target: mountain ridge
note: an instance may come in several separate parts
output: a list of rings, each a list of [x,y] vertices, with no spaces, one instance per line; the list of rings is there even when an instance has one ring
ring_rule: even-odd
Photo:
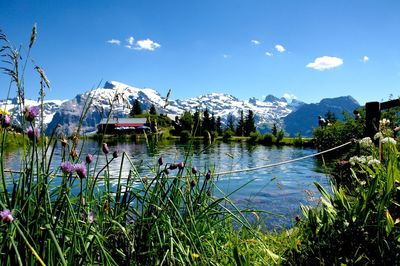
[[[46,133],[50,134],[55,127],[60,127],[62,131],[69,135],[77,130],[80,117],[84,110],[85,103],[90,100],[91,102],[81,128],[83,135],[96,131],[96,127],[102,118],[107,116],[112,109],[113,117],[128,117],[133,101],[137,98],[141,104],[143,110],[148,110],[151,105],[155,106],[158,113],[166,114],[173,119],[187,110],[193,112],[197,109],[207,110],[216,117],[220,115],[223,125],[230,114],[238,118],[242,110],[245,116],[249,110],[253,110],[257,129],[262,133],[268,132],[274,123],[291,135],[299,132],[306,135],[310,135],[310,130],[304,130],[304,127],[313,127],[317,121],[317,116],[326,113],[318,113],[313,121],[309,121],[303,125],[293,126],[299,121],[291,121],[291,117],[305,106],[310,115],[314,116],[315,111],[307,109],[316,109],[320,106],[324,106],[339,116],[336,112],[341,112],[341,106],[345,106],[344,110],[348,110],[349,102],[353,102],[353,106],[360,107],[356,100],[350,96],[323,99],[317,104],[307,104],[298,100],[288,101],[284,98],[279,98],[270,94],[261,101],[252,96],[247,100],[242,100],[232,95],[225,93],[211,93],[185,99],[170,100],[160,95],[156,90],[149,88],[138,88],[116,81],[106,81],[103,86],[77,95],[69,100],[47,100],[48,105],[45,109],[45,124],[47,124]],[[18,109],[18,104],[11,105],[9,101],[0,101],[0,107],[7,103],[8,109],[14,112]],[[39,102],[30,101],[28,105],[39,105]]]

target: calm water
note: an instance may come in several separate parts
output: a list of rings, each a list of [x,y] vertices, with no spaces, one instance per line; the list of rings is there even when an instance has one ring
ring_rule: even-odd
[[[250,181],[251,182],[232,195],[231,199],[240,207],[249,207],[267,211],[285,217],[279,217],[272,215],[265,215],[266,223],[270,227],[283,226],[290,226],[293,222],[294,217],[300,213],[300,204],[315,204],[315,200],[319,195],[313,183],[319,182],[326,186],[329,181],[326,175],[316,171],[316,161],[313,157],[304,160],[256,171],[218,176],[217,186],[226,193],[233,191]],[[192,162],[202,173],[207,169],[212,169],[216,172],[222,172],[246,168],[250,168],[288,160],[308,155],[317,152],[312,149],[303,149],[291,147],[268,147],[260,145],[250,145],[246,143],[224,143],[220,142],[210,146],[196,142],[192,148],[193,153]],[[127,153],[142,176],[152,176],[151,170],[157,162],[158,156],[163,156],[166,163],[183,161],[188,149],[187,145],[172,142],[159,144],[155,148],[142,143],[109,143],[110,151],[119,150]],[[105,164],[105,157],[99,150],[99,143],[92,141],[87,141],[82,149],[82,159],[88,153],[99,154],[99,163],[97,169]],[[6,157],[5,165],[7,169],[19,169],[20,157],[19,152],[12,152]],[[121,164],[121,156],[111,163],[110,172],[118,175]],[[60,166],[60,149],[56,148],[55,158],[53,158],[54,167]],[[126,163],[123,166],[123,176],[126,176],[130,168],[130,164]]]

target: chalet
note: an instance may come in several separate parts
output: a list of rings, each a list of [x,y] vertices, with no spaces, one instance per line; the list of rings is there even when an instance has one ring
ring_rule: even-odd
[[[145,125],[147,120],[146,118],[112,118],[106,119],[108,118],[103,118],[100,122],[98,126],[98,132],[101,133],[113,134],[124,133],[142,133],[143,131],[147,131],[151,128]]]

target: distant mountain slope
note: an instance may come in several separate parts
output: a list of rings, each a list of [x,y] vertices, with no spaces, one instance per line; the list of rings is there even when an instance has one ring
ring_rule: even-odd
[[[283,119],[285,126],[285,130],[288,134],[293,135],[299,133],[304,136],[312,136],[312,129],[318,126],[318,117],[320,114],[323,118],[328,111],[334,113],[337,118],[341,120],[343,119],[343,112],[348,112],[346,113],[352,114],[354,110],[360,107],[359,103],[351,96],[342,96],[342,97],[323,99],[319,103],[305,104],[299,107],[296,111],[289,114]]]

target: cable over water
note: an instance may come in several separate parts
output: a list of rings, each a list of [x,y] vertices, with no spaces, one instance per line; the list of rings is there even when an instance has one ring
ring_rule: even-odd
[[[353,143],[355,142],[353,141],[349,141],[347,142],[332,148],[316,153],[305,156],[300,157],[293,159],[275,163],[260,166],[249,168],[240,169],[228,171],[213,173],[214,176],[217,176],[226,175],[245,172],[256,171],[263,169],[269,168],[285,164],[293,163],[294,162],[303,160],[309,158],[318,156],[344,147]],[[13,173],[21,173],[20,171],[5,169],[4,172]],[[171,179],[176,178],[176,176],[169,176],[167,177]],[[108,179],[117,179],[119,178],[115,178],[111,177]],[[104,179],[104,177],[100,177],[99,179]],[[138,178],[140,179],[144,179],[143,176],[142,178]],[[148,179],[152,179],[150,178],[145,178]]]

